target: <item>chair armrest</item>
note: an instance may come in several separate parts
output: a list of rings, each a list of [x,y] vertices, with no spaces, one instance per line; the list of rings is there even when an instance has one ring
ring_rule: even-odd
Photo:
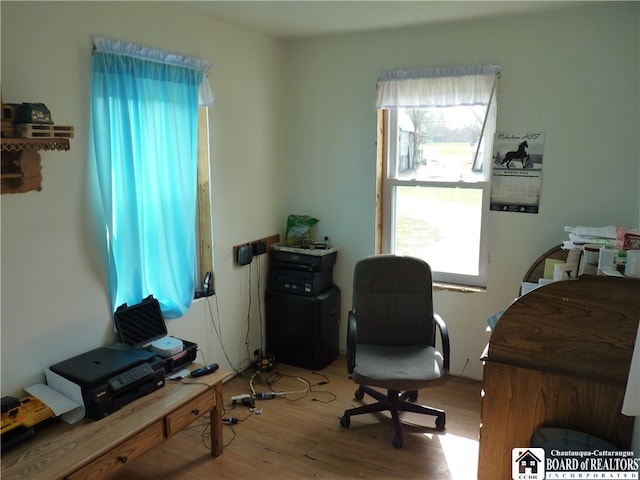
[[[450,347],[448,329],[444,321],[441,316],[434,312],[434,320],[439,329],[442,345],[444,364],[444,368],[449,372],[450,364]]]
[[[355,366],[356,345],[357,339],[357,325],[355,313],[353,311],[349,311],[348,318],[347,345],[347,365],[348,373],[351,374]]]

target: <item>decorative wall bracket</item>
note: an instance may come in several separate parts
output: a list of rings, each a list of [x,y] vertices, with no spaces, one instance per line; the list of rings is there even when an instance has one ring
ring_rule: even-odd
[[[69,138],[1,138],[1,173],[0,177],[1,193],[22,193],[34,190],[40,191],[42,187],[41,162],[40,151],[68,151],[70,147]]]

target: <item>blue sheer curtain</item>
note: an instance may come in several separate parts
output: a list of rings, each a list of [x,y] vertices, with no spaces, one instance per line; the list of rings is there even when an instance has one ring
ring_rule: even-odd
[[[195,235],[197,196],[197,132],[199,93],[207,63],[193,65],[194,60],[135,45],[95,38],[92,65],[91,104],[91,152],[96,169],[105,222],[108,258],[109,288],[113,310],[125,303],[134,304],[151,294],[158,300],[166,318],[178,318],[189,308],[195,291],[196,245]]]

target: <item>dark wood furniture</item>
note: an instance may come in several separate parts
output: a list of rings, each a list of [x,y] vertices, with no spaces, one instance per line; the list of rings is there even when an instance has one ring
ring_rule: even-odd
[[[523,282],[528,282],[537,283],[539,279],[543,277],[545,268],[546,260],[559,260],[566,263],[569,251],[562,248],[562,244],[553,247],[541,255],[530,267],[523,277]]]
[[[640,315],[640,280],[585,275],[576,280],[555,282],[541,287],[521,297],[507,309],[493,331],[487,350],[483,355],[484,375],[478,470],[478,480],[511,479],[511,449],[529,446],[532,432],[544,426],[574,429],[605,439],[628,451],[630,444],[634,418],[623,416],[621,411]]]
[[[211,456],[216,457],[223,453],[222,432],[222,413],[223,407],[222,382],[230,374],[221,370],[206,376],[195,378],[186,378],[180,383],[168,379],[164,387],[127,405],[120,410],[98,421],[86,419],[72,425],[61,423],[43,428],[35,437],[3,454],[1,476],[2,480],[19,479],[84,479],[96,480],[109,478],[128,466],[132,462],[204,415],[210,415],[211,442]]]

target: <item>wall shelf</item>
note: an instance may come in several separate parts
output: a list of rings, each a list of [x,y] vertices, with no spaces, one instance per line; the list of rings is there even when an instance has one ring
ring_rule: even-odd
[[[41,162],[40,151],[69,151],[70,143],[68,138],[1,138],[1,172],[0,177],[1,193],[22,193],[34,190],[40,191],[42,187]]]

